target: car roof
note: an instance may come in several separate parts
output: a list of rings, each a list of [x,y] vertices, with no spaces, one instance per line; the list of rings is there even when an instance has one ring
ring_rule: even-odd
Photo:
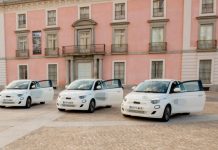
[[[172,82],[177,80],[171,79],[149,79],[144,81],[167,81]]]

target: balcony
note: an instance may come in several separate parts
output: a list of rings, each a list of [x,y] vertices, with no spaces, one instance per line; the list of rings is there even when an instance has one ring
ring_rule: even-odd
[[[57,47],[53,48],[45,48],[45,56],[48,57],[58,57],[59,55],[59,48]]]
[[[164,8],[153,8],[153,17],[163,17],[164,15]]]
[[[67,46],[63,46],[63,54],[64,56],[79,55],[93,55],[97,54],[104,55],[105,53],[105,44],[93,44],[89,45],[77,45]]]
[[[197,50],[200,51],[201,51],[216,50],[217,48],[217,40],[198,40],[197,43]]]
[[[167,42],[153,42],[149,43],[149,53],[166,53],[167,49]]]
[[[25,50],[16,50],[16,57],[19,58],[29,58],[29,50],[27,49],[23,49]]]
[[[111,53],[114,54],[127,54],[128,52],[128,44],[112,44],[111,47]]]

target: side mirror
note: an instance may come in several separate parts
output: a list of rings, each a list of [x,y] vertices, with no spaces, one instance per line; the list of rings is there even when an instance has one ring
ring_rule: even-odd
[[[135,90],[136,88],[136,86],[134,86],[133,85],[132,90]]]
[[[99,84],[96,88],[96,90],[101,90],[102,88]]]
[[[70,85],[65,85],[65,89],[67,89],[69,86]]]
[[[176,88],[175,87],[174,92],[177,93],[181,92],[181,89],[180,88]]]

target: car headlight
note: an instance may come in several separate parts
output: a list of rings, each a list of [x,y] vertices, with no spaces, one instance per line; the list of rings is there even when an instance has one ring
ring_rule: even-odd
[[[86,97],[86,95],[82,95],[84,96],[79,96],[80,99],[85,99]]]
[[[153,104],[157,104],[161,101],[159,100],[155,99],[157,100],[151,100],[151,103]]]

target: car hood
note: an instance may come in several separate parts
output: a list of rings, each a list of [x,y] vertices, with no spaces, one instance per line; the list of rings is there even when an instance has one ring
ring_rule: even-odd
[[[139,102],[146,101],[155,100],[162,99],[166,99],[167,95],[168,94],[162,93],[144,93],[136,92],[132,92],[130,93],[125,97],[129,102],[134,101],[141,101]]]
[[[27,92],[27,90],[12,90],[14,89],[8,90],[6,89],[0,92],[1,97],[2,96],[17,96],[19,94],[26,94]]]
[[[91,95],[91,91],[77,90],[65,90],[63,91],[58,95],[62,97],[67,97],[76,98],[80,96],[84,96]]]

